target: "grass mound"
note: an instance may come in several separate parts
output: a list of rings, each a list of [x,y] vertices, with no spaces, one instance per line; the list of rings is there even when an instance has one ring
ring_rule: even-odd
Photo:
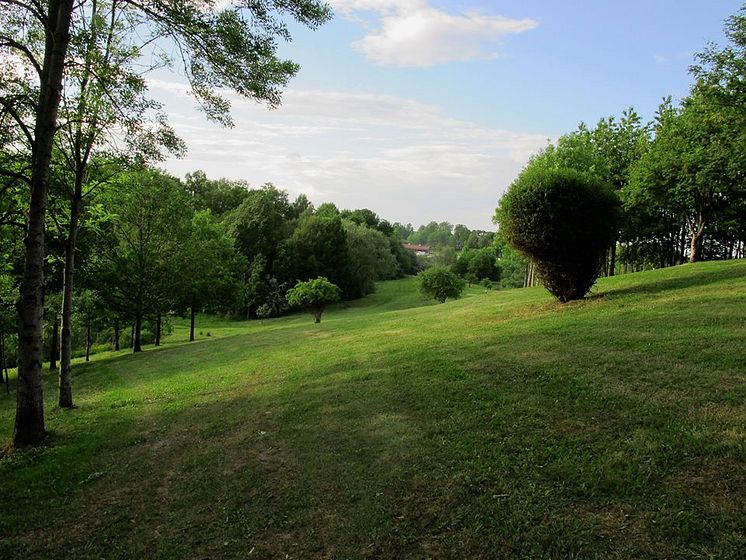
[[[305,314],[263,322],[202,321],[198,328],[211,334],[187,345],[182,324],[163,348],[138,355],[106,354],[75,368],[76,411],[55,409],[55,377],[47,377],[49,445],[0,459],[0,558],[680,558],[743,558],[746,550],[746,261],[691,265],[601,280],[589,299],[565,305],[556,304],[541,288],[496,292],[474,289],[464,299],[442,305],[423,305],[411,279],[381,284],[378,293],[359,303],[330,309],[317,326]],[[0,396],[0,433],[11,434],[15,401]]]

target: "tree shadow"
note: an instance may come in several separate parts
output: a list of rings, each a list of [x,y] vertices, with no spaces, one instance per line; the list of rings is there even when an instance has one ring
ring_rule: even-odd
[[[685,289],[708,285],[714,285],[746,276],[746,267],[734,266],[729,268],[703,269],[692,267],[674,277],[659,280],[649,279],[642,283],[636,283],[631,286],[607,289],[590,295],[588,299],[597,299],[609,296],[619,296],[639,294],[657,294],[664,291]],[[692,265],[681,265],[686,268]]]

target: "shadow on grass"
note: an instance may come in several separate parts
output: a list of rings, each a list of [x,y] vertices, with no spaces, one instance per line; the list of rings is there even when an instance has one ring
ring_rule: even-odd
[[[666,291],[684,289],[708,285],[714,285],[734,279],[744,278],[746,274],[746,261],[740,261],[727,268],[702,269],[695,265],[686,264],[679,266],[684,270],[675,277],[658,280],[649,279],[644,282],[637,282],[631,286],[607,289],[591,295],[588,299],[595,299],[610,296],[620,296],[638,294],[655,294]],[[622,275],[617,278],[624,278]]]

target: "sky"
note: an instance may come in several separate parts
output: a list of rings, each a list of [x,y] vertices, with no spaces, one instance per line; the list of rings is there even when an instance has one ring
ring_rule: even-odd
[[[295,196],[304,192],[314,203],[333,202],[340,208],[369,208],[390,221],[420,225],[432,221],[462,223],[473,229],[494,229],[491,219],[500,197],[533,154],[583,121],[590,124],[632,106],[646,119],[651,119],[664,96],[685,97],[691,83],[688,67],[709,42],[724,43],[723,21],[740,9],[743,0],[522,0],[329,0],[335,14],[333,20],[313,31],[291,23],[292,42],[279,45],[280,56],[299,62],[302,68],[285,91],[281,108],[273,109],[229,94],[235,126],[229,130],[208,122],[189,96],[183,78],[163,72],[149,78],[151,95],[162,102],[172,125],[189,146],[186,158],[166,160],[163,167],[178,176],[200,169],[212,178],[244,179],[254,188],[269,182]]]

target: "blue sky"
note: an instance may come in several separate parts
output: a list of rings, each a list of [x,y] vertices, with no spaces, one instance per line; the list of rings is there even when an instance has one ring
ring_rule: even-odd
[[[665,95],[684,96],[689,86],[688,65],[708,41],[723,42],[723,20],[738,10],[743,2],[733,0],[557,1],[330,0],[336,12],[334,20],[314,32],[292,25],[293,42],[281,46],[281,54],[302,64],[301,70],[288,89],[282,109],[273,111],[233,98],[236,128],[221,131],[192,111],[176,78],[160,76],[150,86],[166,103],[173,124],[191,148],[186,160],[167,162],[167,167],[178,175],[201,168],[211,175],[245,179],[256,185],[271,181],[294,195],[304,192],[315,202],[333,201],[341,207],[369,207],[390,220],[419,224],[438,219],[487,229],[498,199],[530,156],[550,139],[574,129],[580,121],[591,123],[633,105],[647,120]]]

